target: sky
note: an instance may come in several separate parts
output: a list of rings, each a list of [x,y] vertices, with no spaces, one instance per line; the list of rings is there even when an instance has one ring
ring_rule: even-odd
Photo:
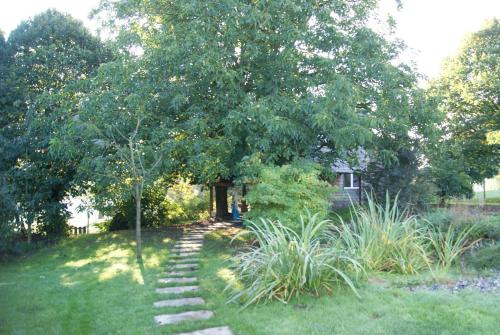
[[[479,30],[485,20],[495,17],[500,18],[500,0],[403,0],[403,10],[396,11],[396,0],[381,0],[381,13],[390,13],[396,18],[397,24],[396,35],[405,41],[409,48],[405,58],[415,61],[418,71],[430,78],[436,77],[439,73],[442,62],[445,58],[456,53],[464,36],[469,33]],[[0,16],[0,28],[6,35],[22,21],[47,9],[52,8],[68,13],[84,22],[87,27],[94,31],[97,27],[96,23],[88,19],[89,12],[98,5],[99,0],[4,0],[1,7]]]

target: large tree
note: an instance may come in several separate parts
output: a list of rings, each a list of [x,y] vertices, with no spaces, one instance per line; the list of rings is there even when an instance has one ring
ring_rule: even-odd
[[[15,133],[15,127],[12,126],[13,122],[13,102],[16,98],[9,82],[10,78],[8,68],[8,57],[6,53],[6,43],[2,32],[0,30],[0,200],[0,249],[3,240],[9,236],[13,229],[17,212],[16,203],[14,195],[14,186],[8,173],[9,169],[13,166],[15,159],[16,146],[12,140]]]
[[[61,160],[49,154],[48,148],[52,138],[71,110],[81,89],[79,82],[92,75],[100,63],[108,58],[108,53],[100,41],[89,33],[82,23],[69,16],[53,10],[49,10],[29,20],[22,22],[9,36],[7,43],[8,70],[12,91],[9,95],[17,97],[9,106],[8,117],[10,121],[10,144],[14,143],[16,157],[11,161],[15,163],[7,170],[15,189],[17,202],[20,206],[28,225],[28,233],[34,220],[40,223],[43,232],[53,235],[64,234],[66,212],[63,200],[69,193],[74,173],[74,161]]]
[[[230,0],[214,1],[103,1],[100,13],[118,33],[116,40],[122,48],[141,51],[152,83],[153,95],[158,97],[159,108],[168,111],[180,129],[178,151],[186,169],[204,183],[237,178],[241,175],[240,164],[245,157],[257,157],[261,162],[282,165],[301,157],[320,161],[327,170],[334,160],[356,150],[360,146],[371,149],[382,140],[373,137],[406,135],[413,130],[417,138],[424,138],[419,126],[425,119],[418,110],[413,117],[411,107],[418,103],[413,97],[415,78],[410,69],[396,61],[401,46],[369,28],[369,21],[374,16],[377,1],[366,0],[346,1],[296,1],[292,0],[254,1]],[[376,153],[383,162],[397,159],[399,145],[388,145]]]
[[[459,52],[445,63],[440,78],[433,84],[432,91],[434,95],[441,98],[440,109],[447,119],[444,129],[446,140],[452,148],[461,148],[458,153],[455,149],[458,159],[464,163],[462,171],[469,175],[472,181],[477,183],[498,173],[500,161],[500,143],[488,141],[489,136],[500,129],[500,23],[497,18],[486,22],[481,30],[465,38]]]

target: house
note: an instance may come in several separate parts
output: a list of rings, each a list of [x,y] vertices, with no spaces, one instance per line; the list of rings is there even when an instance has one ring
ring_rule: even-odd
[[[338,190],[334,195],[332,200],[334,208],[348,207],[352,203],[361,203],[364,199],[365,190],[368,185],[362,180],[361,173],[366,170],[367,164],[367,160],[365,152],[362,150],[358,150],[358,166],[351,167],[345,160],[338,160],[333,164],[332,169],[336,175],[336,179],[333,184]]]

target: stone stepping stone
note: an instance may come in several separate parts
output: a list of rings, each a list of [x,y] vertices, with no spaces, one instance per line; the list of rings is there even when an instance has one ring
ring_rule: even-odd
[[[199,250],[203,248],[202,247],[201,245],[199,246],[189,246],[183,245],[179,246],[177,245],[173,247],[172,250],[180,249],[184,249],[189,250],[195,249],[199,251]]]
[[[199,286],[178,286],[176,287],[175,287],[156,288],[156,293],[167,294],[179,294],[187,292],[195,292],[199,290]]]
[[[157,282],[166,284],[175,283],[192,283],[197,281],[199,279],[196,277],[177,277],[175,278],[163,278],[157,280],[159,281]]]
[[[183,264],[175,264],[170,266],[171,269],[194,269],[198,268],[198,264],[194,263],[187,263]]]
[[[154,317],[156,323],[160,325],[174,324],[186,321],[206,320],[214,316],[214,314],[212,311],[204,310],[194,311],[185,312],[174,314],[167,314],[159,315]]]
[[[198,258],[181,258],[177,259],[172,259],[168,262],[171,263],[191,263],[198,262],[201,260]]]
[[[153,305],[158,308],[165,307],[177,307],[184,306],[201,305],[205,304],[205,302],[203,298],[199,297],[194,297],[192,298],[187,298],[175,299],[163,300],[155,302]]]
[[[174,245],[174,248],[185,247],[202,247],[203,245],[203,243],[202,242],[198,243],[184,242],[179,242]]]
[[[191,270],[187,271],[175,271],[165,272],[162,274],[169,276],[182,276],[194,274],[197,271]]]
[[[202,245],[177,245],[177,244],[173,246],[171,250],[178,249],[200,249],[204,246]]]
[[[199,252],[179,252],[172,255],[170,256],[173,258],[182,258],[187,257],[198,256],[199,254]]]
[[[229,327],[218,327],[214,328],[210,328],[187,333],[180,333],[176,335],[233,335]]]
[[[199,247],[185,247],[181,248],[173,248],[172,247],[171,252],[177,253],[188,252],[194,252],[199,251],[203,248]]]

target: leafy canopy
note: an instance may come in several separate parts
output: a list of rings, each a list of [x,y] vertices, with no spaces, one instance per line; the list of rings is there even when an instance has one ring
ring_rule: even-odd
[[[493,140],[500,126],[500,61],[500,23],[497,18],[486,22],[482,29],[464,39],[462,47],[457,54],[446,62],[440,78],[433,85],[434,94],[441,98],[440,109],[443,114],[447,116],[447,126],[445,130],[454,143],[453,145],[461,147],[461,158],[466,164],[466,172],[474,182],[497,175],[500,164],[500,144]]]
[[[411,69],[397,64],[396,58],[401,46],[388,40],[368,27],[368,21],[373,17],[377,2],[369,0],[343,1],[296,1],[290,0],[258,1],[226,0],[210,2],[172,0],[168,1],[103,1],[99,13],[116,33],[116,42],[122,50],[137,50],[142,54],[144,70],[148,73],[151,93],[156,99],[157,108],[170,115],[178,128],[176,151],[184,169],[196,177],[197,182],[213,182],[219,178],[230,179],[239,176],[238,163],[258,153],[265,164],[283,165],[300,158],[315,159],[328,169],[335,158],[359,146],[368,146],[373,137],[373,128],[380,129],[399,127],[405,131],[410,129],[402,118],[394,122],[391,114],[401,109],[406,119],[413,100],[414,80]]]

